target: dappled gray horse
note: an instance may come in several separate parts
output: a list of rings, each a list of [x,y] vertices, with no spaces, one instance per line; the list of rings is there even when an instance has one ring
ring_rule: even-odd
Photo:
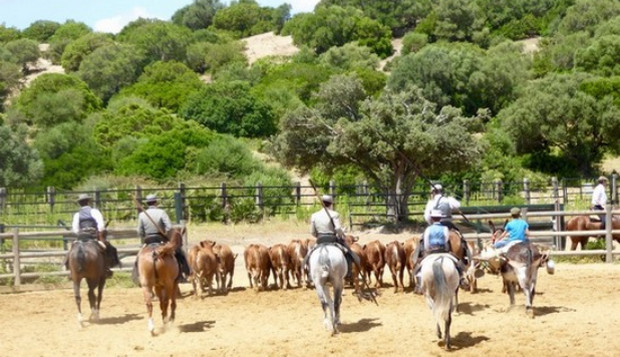
[[[347,272],[347,264],[344,254],[341,249],[331,244],[323,244],[312,252],[309,258],[309,271],[324,312],[324,325],[333,335],[338,333],[338,326],[340,323],[340,307],[342,300],[342,293],[344,286],[344,278]],[[330,293],[328,282],[333,287],[333,299]]]
[[[441,322],[444,326],[443,337],[446,349],[450,349],[451,345],[450,335],[451,315],[457,304],[457,296],[459,284],[459,274],[456,268],[457,259],[448,253],[437,253],[426,256],[421,262],[422,266],[420,271],[422,283],[422,288],[428,305],[434,315],[437,326],[437,337],[442,339]]]

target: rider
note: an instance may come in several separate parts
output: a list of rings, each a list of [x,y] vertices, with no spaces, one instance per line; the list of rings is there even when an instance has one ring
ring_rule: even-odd
[[[172,229],[171,221],[167,213],[162,209],[158,207],[158,200],[155,194],[150,194],[145,198],[148,208],[140,213],[138,217],[138,234],[144,244],[163,243],[168,241],[167,233]],[[190,273],[189,265],[182,249],[179,246],[174,253],[180,268],[177,280],[185,282]],[[137,281],[138,272],[137,267],[138,259],[136,259],[133,276],[135,281]]]
[[[360,260],[356,253],[352,251],[344,241],[344,232],[342,229],[339,218],[339,213],[332,209],[333,203],[333,197],[330,195],[323,195],[321,198],[323,205],[323,209],[312,214],[311,219],[311,234],[317,238],[315,248],[307,253],[304,265],[305,266],[312,251],[317,248],[319,244],[328,243],[334,243],[340,247],[344,252],[347,263],[348,271],[346,279],[351,279],[352,275],[352,264],[353,260],[359,266]]]
[[[529,230],[529,226],[527,222],[521,218],[521,209],[517,207],[513,207],[510,211],[512,218],[512,220],[505,225],[505,229],[496,242],[494,242],[494,248],[498,249],[502,252],[506,251],[511,246],[519,242],[528,242]]]
[[[461,240],[461,246],[464,251],[463,258],[463,264],[465,265],[472,260],[472,254],[466,241],[455,224],[452,221],[452,211],[458,211],[460,207],[460,202],[451,196],[443,196],[443,188],[441,184],[435,184],[431,186],[431,198],[427,203],[425,210],[424,217],[428,224],[432,224],[431,215],[432,210],[440,210],[443,216],[440,222],[443,225],[456,232],[459,236]]]
[[[607,203],[607,196],[606,192],[605,187],[609,180],[604,176],[600,176],[598,179],[598,185],[594,189],[592,194],[591,207],[592,210],[604,210]],[[599,216],[601,223],[601,229],[605,229],[605,214]]]
[[[422,258],[434,253],[450,253],[449,228],[440,221],[444,218],[443,212],[437,209],[433,209],[430,213],[431,224],[425,230],[413,254],[412,259],[415,265],[414,272],[416,279],[416,293],[421,293],[421,279],[418,275],[421,268],[421,264]],[[463,274],[464,266],[460,260],[456,259],[457,263],[456,266],[459,273],[461,288],[468,289],[469,285]]]
[[[80,210],[73,215],[72,226],[72,232],[77,235],[78,240],[85,241],[92,239],[98,241],[106,256],[113,254],[111,246],[105,239],[105,223],[101,212],[97,209],[90,206],[91,197],[87,194],[79,194],[77,201],[80,206]],[[108,278],[112,276],[113,274],[108,263],[109,259],[105,259],[105,273]],[[65,264],[67,267],[68,261],[68,256]]]

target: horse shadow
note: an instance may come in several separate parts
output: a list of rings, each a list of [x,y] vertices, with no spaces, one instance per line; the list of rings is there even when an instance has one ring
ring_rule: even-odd
[[[577,310],[576,309],[564,307],[562,306],[534,306],[535,317],[536,316],[544,316],[549,314],[567,312],[574,312]]]
[[[487,304],[482,304],[466,302],[459,302],[458,307],[458,314],[472,315],[476,312],[482,311],[491,307]]]
[[[490,338],[486,336],[482,335],[478,336],[472,336],[472,332],[459,332],[456,336],[452,336],[451,341],[451,351],[457,351],[466,348],[472,347],[484,341],[488,341]],[[442,340],[439,344],[440,345],[444,344]]]
[[[363,318],[356,322],[352,323],[345,324],[341,324],[339,327],[340,332],[343,333],[364,332],[369,330],[375,327],[381,326],[383,323],[374,322],[378,318],[373,318],[371,319],[367,318]]]
[[[139,320],[143,319],[142,315],[136,314],[125,314],[124,316],[114,317],[100,318],[97,323],[97,324],[106,325],[114,325],[123,324],[130,321]]]
[[[197,322],[180,325],[178,326],[178,330],[181,332],[186,333],[199,332],[203,332],[211,328],[215,324],[215,320],[210,320],[208,321],[199,321]]]

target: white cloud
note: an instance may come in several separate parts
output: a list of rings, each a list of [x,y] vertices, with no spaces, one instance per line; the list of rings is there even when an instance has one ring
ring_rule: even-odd
[[[141,17],[144,18],[154,18],[157,16],[150,15],[146,9],[142,7],[134,7],[131,11],[124,13],[108,18],[99,20],[95,23],[94,27],[94,31],[99,32],[113,33],[115,34],[121,31],[128,23],[137,19]]]
[[[290,0],[285,2],[291,4],[294,13],[309,12],[313,12],[314,8],[319,1],[319,0]]]

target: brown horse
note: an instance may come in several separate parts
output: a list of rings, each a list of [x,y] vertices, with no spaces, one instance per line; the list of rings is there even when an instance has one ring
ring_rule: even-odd
[[[154,336],[154,324],[152,316],[153,310],[153,288],[159,301],[162,314],[162,318],[165,326],[174,322],[176,306],[176,294],[178,287],[177,278],[179,274],[179,266],[175,256],[175,252],[182,244],[182,238],[185,229],[173,228],[168,233],[168,242],[162,245],[158,243],[150,244],[142,248],[138,255],[138,265],[140,284],[142,288],[148,314],[148,330]],[[170,306],[170,315],[168,315],[168,309]]]
[[[86,279],[88,287],[88,294],[91,311],[90,320],[98,321],[99,317],[99,312],[102,298],[102,294],[106,279],[105,265],[112,267],[120,263],[114,247],[107,245],[111,251],[109,254],[105,254],[104,249],[96,240],[78,240],[72,246],[68,254],[68,265],[73,283],[73,287],[75,299],[78,311],[78,322],[81,328],[83,325],[83,319],[81,309],[80,285],[82,279]],[[93,291],[97,288],[97,294]]]
[[[602,223],[599,221],[592,221],[590,217],[585,215],[580,216],[576,216],[567,221],[566,226],[566,231],[580,231],[597,230],[601,230]],[[569,236],[571,243],[571,250],[575,251],[577,247],[580,243],[582,251],[584,250],[588,241],[589,236]],[[616,230],[620,229],[620,219],[614,216],[612,219],[612,229]],[[620,235],[613,235],[613,239],[620,243]]]

